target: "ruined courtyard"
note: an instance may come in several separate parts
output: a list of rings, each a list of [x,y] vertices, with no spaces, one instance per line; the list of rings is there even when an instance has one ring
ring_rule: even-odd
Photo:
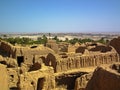
[[[120,88],[120,37],[112,39],[110,42],[106,43],[108,44],[95,43],[91,42],[82,44],[78,43],[74,45],[66,43],[59,43],[59,44],[54,40],[49,40],[46,44],[46,46],[42,45],[21,46],[13,45],[5,41],[1,40],[0,41],[0,87],[2,87],[2,90],[119,90]]]

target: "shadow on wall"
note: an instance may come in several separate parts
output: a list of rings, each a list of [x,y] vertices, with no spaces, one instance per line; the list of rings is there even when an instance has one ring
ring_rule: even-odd
[[[29,71],[35,71],[41,69],[41,64],[37,62],[35,63],[30,67]]]
[[[110,41],[110,45],[114,47],[118,54],[120,55],[120,37],[116,38],[114,38],[114,39]]]
[[[39,78],[37,82],[37,90],[42,90],[44,85],[44,80],[45,82],[44,78]]]
[[[15,87],[11,87],[10,90],[19,90],[19,88]]]
[[[85,51],[86,47],[78,47],[75,52],[78,53],[82,53],[82,55]]]
[[[105,46],[97,46],[94,48],[92,48],[88,51],[95,51],[93,52],[98,51],[99,51],[104,53],[112,50],[112,48],[108,46],[109,47]]]
[[[19,67],[20,67],[22,62],[24,62],[24,56],[17,56],[17,62]]]
[[[54,68],[54,72],[56,72],[56,57],[52,54],[50,52],[47,56],[45,63],[46,66],[52,66]]]
[[[56,80],[56,86],[58,87],[65,88],[63,90],[65,89],[70,90],[74,90],[75,84],[76,79],[81,76],[87,73],[85,72],[78,72],[80,73],[70,74],[69,74],[65,76],[56,77],[55,82]]]
[[[108,71],[107,71],[104,69],[100,67],[98,67],[94,72],[92,77],[88,83],[85,90],[120,90],[120,77],[119,79],[120,75],[119,77],[116,73],[112,73]]]

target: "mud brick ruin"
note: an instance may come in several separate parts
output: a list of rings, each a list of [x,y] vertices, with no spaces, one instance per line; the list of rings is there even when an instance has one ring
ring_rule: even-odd
[[[18,46],[14,46],[7,42],[0,40],[0,87],[2,87],[2,90],[120,90],[120,57],[119,59],[120,53],[120,37],[119,37],[110,41],[109,45],[105,45],[97,43],[93,43],[79,44],[71,45],[67,43],[62,43],[58,44],[53,40],[49,40],[46,46],[40,45],[35,45],[27,47]]]

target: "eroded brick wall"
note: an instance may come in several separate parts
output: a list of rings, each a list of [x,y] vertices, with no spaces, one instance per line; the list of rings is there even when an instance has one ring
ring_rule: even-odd
[[[114,62],[119,62],[119,55],[117,53],[111,52],[109,53],[103,53],[94,55],[84,56],[78,56],[74,57],[62,58],[62,59],[57,61],[56,64],[56,72],[62,72],[63,70],[63,72],[68,70],[77,69],[85,67],[96,66],[103,64],[110,64]]]

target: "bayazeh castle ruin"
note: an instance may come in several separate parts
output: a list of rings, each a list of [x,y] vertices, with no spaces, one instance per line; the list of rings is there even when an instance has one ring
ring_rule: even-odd
[[[3,90],[120,90],[120,57],[119,59],[120,53],[120,37],[119,37],[112,40],[106,45],[105,45],[98,43],[92,43],[80,44],[76,43],[75,45],[71,45],[66,43],[57,44],[54,40],[49,40],[46,46],[40,45],[34,45],[27,47],[19,46],[15,46],[9,43],[2,40],[0,40],[0,89]]]

